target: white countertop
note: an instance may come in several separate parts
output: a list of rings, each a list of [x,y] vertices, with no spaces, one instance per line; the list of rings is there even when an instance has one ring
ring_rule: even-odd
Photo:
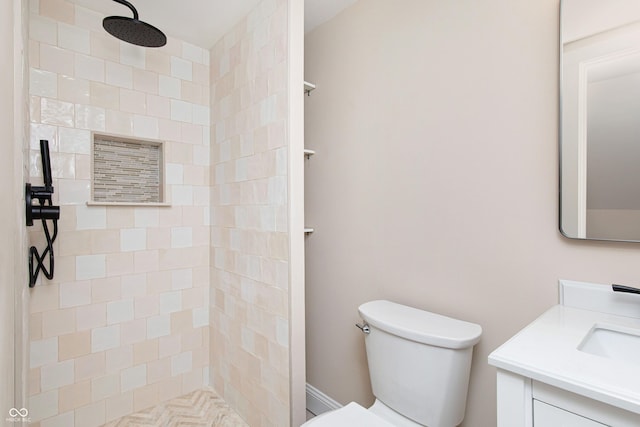
[[[553,307],[489,355],[489,364],[508,371],[636,413],[640,414],[640,354],[637,355],[638,364],[618,362],[578,350],[579,345],[595,324],[627,327],[640,329],[640,319],[561,305]]]

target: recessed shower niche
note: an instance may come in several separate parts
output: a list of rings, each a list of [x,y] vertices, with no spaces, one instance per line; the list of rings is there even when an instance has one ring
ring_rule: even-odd
[[[164,177],[164,144],[160,141],[126,138],[118,136],[94,133],[92,145],[92,200],[89,204],[118,204],[141,205],[166,205]]]

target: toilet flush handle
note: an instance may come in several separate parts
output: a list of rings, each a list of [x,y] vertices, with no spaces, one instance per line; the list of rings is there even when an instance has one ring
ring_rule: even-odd
[[[370,333],[370,330],[369,325],[365,322],[362,324],[356,323],[355,326],[362,330],[363,333],[368,334]]]

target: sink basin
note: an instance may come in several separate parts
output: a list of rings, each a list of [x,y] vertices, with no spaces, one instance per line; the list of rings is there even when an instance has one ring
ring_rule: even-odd
[[[578,350],[594,355],[608,358],[615,361],[636,364],[640,364],[640,330],[610,325],[604,325],[596,324],[584,338],[578,347]]]

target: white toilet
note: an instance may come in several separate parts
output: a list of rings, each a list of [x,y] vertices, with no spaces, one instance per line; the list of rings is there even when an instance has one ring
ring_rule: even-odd
[[[365,323],[359,326],[365,333],[365,344],[373,393],[377,400],[368,410],[353,402],[340,409],[323,414],[302,424],[306,427],[454,427],[459,425],[464,418],[473,347],[479,340],[483,329],[478,325],[383,300],[367,302],[359,307],[359,313]]]

